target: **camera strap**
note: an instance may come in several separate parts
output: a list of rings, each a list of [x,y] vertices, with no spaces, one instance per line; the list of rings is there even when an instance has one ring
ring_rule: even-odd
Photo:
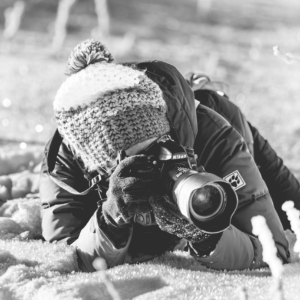
[[[70,193],[76,195],[87,195],[90,191],[96,187],[96,185],[100,182],[102,178],[100,174],[94,177],[90,180],[91,184],[90,184],[89,188],[81,192],[78,191],[74,188],[69,185],[58,179],[54,176],[50,174],[50,178],[59,186]]]
[[[198,156],[194,153],[194,149],[190,148],[184,148],[184,149],[187,154],[188,161],[191,168],[192,169],[196,171],[198,171],[197,164],[197,160]]]

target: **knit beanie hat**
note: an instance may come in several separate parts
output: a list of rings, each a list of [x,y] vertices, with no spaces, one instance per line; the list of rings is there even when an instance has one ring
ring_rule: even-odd
[[[72,148],[76,156],[80,158],[88,171],[93,171],[100,167],[104,168],[117,157],[119,151],[125,150],[138,143],[154,137],[158,137],[170,131],[169,123],[166,115],[167,107],[162,95],[162,92],[157,84],[148,78],[144,72],[130,67],[114,63],[111,55],[102,44],[93,40],[88,40],[76,46],[69,58],[67,74],[70,75],[61,86],[56,95],[53,105],[59,132]]]

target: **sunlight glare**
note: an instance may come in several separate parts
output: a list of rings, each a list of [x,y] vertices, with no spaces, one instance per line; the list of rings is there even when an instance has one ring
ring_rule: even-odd
[[[27,148],[27,144],[25,142],[21,142],[20,145],[21,150],[22,149],[26,149]]]
[[[43,131],[44,129],[42,125],[38,124],[35,126],[35,131],[39,133]]]
[[[9,98],[5,98],[2,103],[4,107],[10,107],[11,105],[11,100]]]

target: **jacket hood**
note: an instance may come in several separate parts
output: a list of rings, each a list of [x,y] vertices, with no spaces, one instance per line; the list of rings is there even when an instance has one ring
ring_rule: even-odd
[[[136,64],[136,67],[140,69],[145,69],[147,76],[158,84],[163,93],[163,97],[167,104],[168,109],[167,113],[169,121],[173,130],[172,130],[171,134],[182,146],[186,147],[193,148],[198,130],[198,128],[195,105],[194,94],[187,82],[178,70],[173,66],[161,61],[154,61],[150,62],[147,62]]]

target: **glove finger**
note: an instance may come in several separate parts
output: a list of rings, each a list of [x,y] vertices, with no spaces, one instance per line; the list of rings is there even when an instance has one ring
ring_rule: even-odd
[[[189,240],[193,239],[194,240],[199,240],[199,238],[204,238],[205,234],[200,231],[197,227],[190,223],[186,220],[182,219],[180,219],[175,222],[175,219],[171,220],[167,217],[169,216],[157,214],[154,212],[154,214],[156,222],[160,228],[160,229],[169,233],[177,236],[181,238],[188,238]]]
[[[146,202],[150,204],[149,199],[149,195],[148,193],[146,194],[135,194],[133,195],[129,194],[125,194],[123,197],[124,202],[126,205],[130,205],[135,203],[140,204],[144,203]]]
[[[123,225],[129,223],[131,218],[131,216],[127,213],[126,209],[123,208],[124,204],[122,203],[114,203],[116,202],[106,200],[102,205],[102,208],[103,214],[108,223],[111,218],[115,223],[119,225]]]
[[[169,213],[165,211],[159,211],[155,209],[152,207],[154,215],[156,219],[161,221],[162,222],[175,225],[182,226],[186,226],[188,223],[188,221],[182,218],[179,218],[174,215]]]
[[[158,216],[154,214],[156,222],[160,229],[170,234],[175,235],[181,238],[185,238],[187,236],[186,234],[184,225],[179,224],[171,222],[167,219],[163,218],[159,218]]]
[[[143,178],[139,176],[138,177],[132,176],[132,174],[129,175],[131,176],[123,177],[119,177],[118,180],[122,186],[126,187],[127,186],[134,186],[132,185],[139,186],[148,186],[158,184],[159,182],[158,178],[153,174],[149,174],[148,178]]]
[[[163,213],[164,212],[169,215],[173,215],[173,217],[177,217],[179,219],[185,219],[185,218],[181,213],[179,210],[179,209],[175,203],[173,203],[169,196],[165,195],[164,196],[156,195],[151,197],[150,198],[150,203],[153,208],[154,211],[159,211]]]
[[[149,160],[148,156],[144,155],[135,155],[128,157],[121,161],[120,162],[116,168],[116,170],[121,169],[127,168],[128,166],[147,165],[151,165]]]
[[[131,156],[125,159],[119,163],[119,164],[116,168],[112,176],[115,174],[119,177],[123,177],[136,176],[143,178],[152,178],[156,170],[155,166],[150,162],[148,157],[145,155],[134,155],[136,156]]]
[[[129,177],[121,179],[122,178],[111,177],[110,179],[109,186],[109,190],[111,190],[113,194],[114,193],[120,194],[121,193],[135,193],[135,191],[138,193],[142,193],[143,191],[146,193],[153,194],[153,192],[157,192],[161,190],[161,186],[159,182],[156,178],[154,179],[150,179],[144,180],[139,178]]]
[[[118,177],[123,178],[138,178],[142,180],[152,180],[156,179],[159,175],[158,168],[157,170],[154,166],[150,165],[143,164],[143,165],[136,166],[138,165],[132,166],[128,166],[120,171],[118,174]]]
[[[126,166],[132,164],[136,164],[147,163],[149,160],[148,156],[147,156],[143,154],[137,154],[139,155],[135,155],[127,157],[123,160],[120,163],[120,165]]]
[[[144,182],[136,181],[128,183],[127,184],[127,179],[125,183],[124,181],[121,188],[123,193],[132,193],[139,194],[148,193],[148,195],[153,195],[160,192],[161,189],[159,185],[156,181],[148,181]]]

